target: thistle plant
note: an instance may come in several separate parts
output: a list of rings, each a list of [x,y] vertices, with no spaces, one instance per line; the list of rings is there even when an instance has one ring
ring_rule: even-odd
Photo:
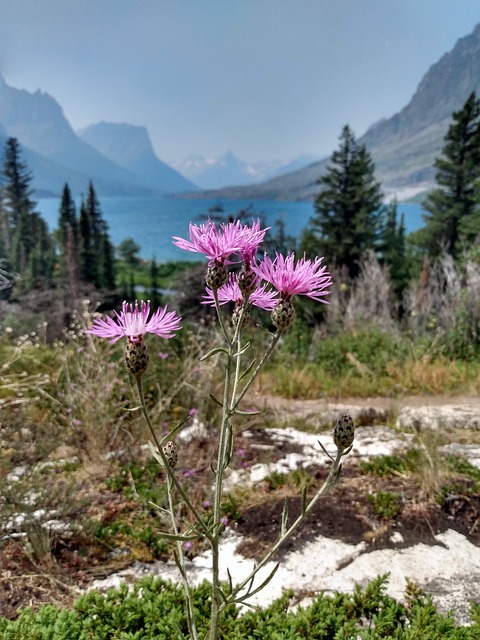
[[[225,475],[232,461],[237,416],[254,413],[242,408],[244,398],[283,335],[295,321],[294,296],[303,295],[325,304],[332,278],[319,257],[309,261],[306,257],[298,258],[292,253],[285,257],[278,252],[273,259],[267,255],[257,260],[258,249],[268,229],[261,229],[259,220],[247,226],[239,222],[217,225],[209,221],[201,225],[189,224],[189,239],[174,237],[174,244],[185,250],[202,254],[207,258],[206,287],[203,303],[215,307],[223,344],[204,355],[203,360],[219,353],[224,359],[225,372],[221,397],[210,397],[222,409],[215,458],[211,464],[214,480],[212,516],[208,519],[196,510],[174,469],[181,451],[177,451],[175,436],[182,428],[183,422],[162,438],[158,438],[156,425],[152,424],[143,395],[142,380],[148,365],[148,352],[144,334],[151,333],[165,339],[172,338],[181,327],[181,320],[174,311],[159,308],[151,315],[149,302],[123,303],[122,313],[115,313],[115,318],[96,319],[89,333],[115,342],[124,336],[127,340],[125,362],[136,384],[141,408],[151,437],[150,448],[153,456],[165,470],[171,530],[160,534],[176,543],[174,556],[185,589],[187,621],[191,639],[198,640],[192,591],[186,569],[184,547],[196,539],[206,541],[212,551],[211,584],[211,612],[209,640],[218,640],[220,614],[230,605],[245,604],[268,584],[278,569],[278,563],[266,578],[258,580],[258,573],[310,513],[322,494],[337,482],[340,475],[342,458],[351,451],[354,434],[353,420],[347,415],[341,416],[334,430],[335,456],[331,456],[320,442],[320,447],[330,460],[331,466],[326,480],[313,497],[308,498],[305,488],[302,493],[300,515],[289,523],[287,502],[283,511],[279,539],[258,563],[247,578],[237,585],[226,567],[230,583],[226,586],[220,582],[219,549],[223,527],[221,502]],[[252,306],[269,313],[275,330],[271,332],[263,354],[255,357],[251,344],[244,336]],[[176,520],[180,501],[188,508],[192,517],[188,523]],[[226,303],[233,303],[233,311],[229,319],[224,311]]]

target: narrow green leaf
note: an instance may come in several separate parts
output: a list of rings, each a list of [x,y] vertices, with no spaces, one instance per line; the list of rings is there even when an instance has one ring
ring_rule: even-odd
[[[200,361],[203,361],[209,358],[218,353],[224,353],[228,356],[228,351],[223,347],[216,347],[211,350],[206,354],[200,358]]]
[[[211,393],[210,392],[209,396],[211,400],[219,406],[223,408],[223,403],[219,400]]]
[[[302,515],[304,515],[306,511],[307,505],[307,489],[305,485],[302,489],[301,498],[301,511]]]
[[[289,500],[285,499],[282,513],[281,528],[281,536],[279,537],[283,538],[285,534],[287,529],[288,511],[288,501]]]
[[[251,372],[253,368],[256,364],[258,359],[254,358],[247,368],[242,374],[239,379],[239,381],[243,379],[245,377]]]
[[[248,416],[252,416],[261,414],[262,412],[259,410],[244,411],[244,410],[235,409],[234,414]]]
[[[241,347],[239,351],[235,353],[233,357],[235,358],[242,355],[249,349],[251,345],[251,341],[247,341],[247,343],[242,347]]]
[[[323,451],[327,456],[330,460],[334,461],[334,459],[328,452],[322,443],[318,440],[317,439],[318,444],[319,444]]]
[[[160,537],[165,538],[169,540],[175,540],[183,542],[194,541],[199,539],[199,535],[182,535],[178,534],[178,535],[165,532],[159,530],[158,535]]]
[[[257,587],[252,591],[248,590],[248,591],[245,595],[240,597],[235,600],[236,603],[242,603],[247,599],[251,597],[265,588],[270,582],[273,578],[280,567],[279,561],[274,568],[265,580]],[[251,581],[250,588],[254,584]]]

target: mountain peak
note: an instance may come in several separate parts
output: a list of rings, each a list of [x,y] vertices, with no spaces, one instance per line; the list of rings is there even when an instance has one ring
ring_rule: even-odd
[[[174,193],[197,190],[196,186],[158,158],[155,153],[146,127],[121,123],[100,122],[78,132],[82,139],[105,156],[137,176],[138,180],[147,187],[169,193]]]

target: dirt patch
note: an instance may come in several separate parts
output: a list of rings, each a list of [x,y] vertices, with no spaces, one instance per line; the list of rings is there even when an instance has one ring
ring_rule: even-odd
[[[310,515],[299,527],[278,553],[278,557],[298,548],[319,534],[351,544],[366,543],[369,549],[404,548],[420,543],[429,544],[438,544],[434,536],[447,530],[452,529],[466,536],[473,544],[480,546],[480,494],[465,495],[448,493],[441,504],[419,501],[420,488],[413,480],[403,481],[396,477],[379,477],[361,473],[357,465],[352,465],[344,473],[339,485],[326,493],[318,502]],[[263,487],[267,493],[263,498],[258,494],[255,504],[242,511],[242,515],[237,525],[238,531],[245,538],[237,549],[242,555],[257,559],[279,539],[281,525],[281,516],[285,501],[288,502],[288,524],[292,523],[300,513],[302,499],[292,493],[279,496],[270,493]],[[397,497],[398,513],[390,517],[380,517],[368,495],[375,496],[381,493]],[[316,470],[316,483],[318,486],[325,476],[325,470]],[[458,478],[452,482],[458,486],[466,479]],[[467,482],[465,491],[469,490]]]

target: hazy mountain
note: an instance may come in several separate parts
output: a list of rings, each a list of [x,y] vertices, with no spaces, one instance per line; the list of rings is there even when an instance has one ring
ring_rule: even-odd
[[[33,93],[9,87],[0,75],[0,122],[4,133],[9,137],[16,137],[21,145],[23,156],[32,171],[34,188],[41,192],[60,193],[64,183],[68,181],[73,193],[86,192],[89,180],[93,180],[99,195],[147,195],[153,192],[138,184],[136,176],[108,159],[78,137],[65,117],[59,104],[49,95],[39,90]]]
[[[203,189],[218,189],[230,185],[250,185],[254,183],[259,183],[277,175],[283,174],[305,166],[317,159],[312,156],[303,155],[287,162],[275,160],[250,163],[240,160],[230,151],[218,158],[208,159],[198,154],[192,154],[183,160],[171,163],[179,172]]]
[[[92,147],[114,162],[135,175],[137,182],[147,188],[168,193],[174,193],[197,190],[197,186],[178,172],[160,160],[155,154],[146,127],[102,122],[91,126],[78,132],[79,136]]]
[[[445,134],[451,121],[452,113],[461,109],[471,92],[475,90],[480,97],[480,24],[471,34],[457,41],[453,49],[445,55],[427,71],[410,102],[398,113],[371,126],[364,135],[358,138],[360,142],[366,144],[374,159],[377,177],[381,182],[386,193],[419,191],[430,189],[434,181],[433,163],[443,147]],[[328,165],[328,159],[311,164],[307,167],[251,187],[232,187],[210,195],[250,199],[305,200],[313,198],[318,191],[316,181]]]

